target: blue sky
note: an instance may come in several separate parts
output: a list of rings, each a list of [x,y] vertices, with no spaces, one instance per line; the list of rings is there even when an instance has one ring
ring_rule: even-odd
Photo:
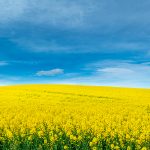
[[[63,0],[59,1],[55,0],[0,0],[0,85],[20,84],[31,83],[49,83],[72,84],[100,85],[134,87],[150,87],[150,18],[150,1],[132,0],[120,1],[122,0],[75,0],[77,1]]]

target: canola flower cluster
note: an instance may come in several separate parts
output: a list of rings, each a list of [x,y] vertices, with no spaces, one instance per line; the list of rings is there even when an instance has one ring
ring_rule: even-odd
[[[150,150],[150,89],[136,89],[120,88],[106,87],[59,85],[23,85],[21,86],[16,86],[0,87],[0,149],[5,150],[72,150]]]

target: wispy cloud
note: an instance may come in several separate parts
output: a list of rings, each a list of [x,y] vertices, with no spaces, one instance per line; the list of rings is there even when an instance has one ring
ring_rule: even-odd
[[[0,74],[0,86],[4,86],[14,84],[21,81],[22,79],[22,77],[18,76],[14,76],[2,74]]]
[[[62,69],[57,68],[55,69],[44,71],[39,71],[35,74],[38,76],[52,76],[59,75],[64,73],[64,70]]]
[[[69,52],[74,48],[70,46],[66,46],[58,44],[55,40],[47,40],[35,39],[37,40],[33,39],[23,39],[19,38],[21,39],[12,39],[11,41],[15,43],[21,47],[26,50],[27,49],[29,50],[27,51],[36,52],[57,52],[55,53],[60,52]]]
[[[0,61],[0,66],[5,66],[9,64],[8,62],[4,61]]]
[[[82,84],[99,85],[116,86],[135,87],[149,87],[150,83],[150,77],[149,79],[150,73],[150,67],[149,63],[139,63],[139,64],[133,61],[127,60],[122,61],[116,60],[117,61],[111,60],[107,60],[109,61],[102,61],[89,64],[84,68],[85,72],[90,72],[90,74],[82,74],[72,78],[66,79],[66,83],[67,82],[78,84]]]
[[[120,75],[129,74],[135,73],[134,72],[134,71],[130,69],[126,68],[123,68],[111,67],[106,68],[108,67],[101,69],[96,70],[99,72],[107,73]]]
[[[39,39],[21,38],[17,38],[15,39],[11,39],[11,43],[12,42],[16,44],[20,47],[24,49],[32,52],[42,52],[46,53],[48,52],[57,53],[61,52],[70,53],[93,53],[97,52],[102,53],[108,53],[129,52],[133,51],[134,52],[141,52],[142,49],[143,51],[143,52],[147,53],[147,51],[150,46],[149,44],[146,44],[142,42],[130,42],[116,41],[112,42],[108,41],[99,42],[98,44],[93,45],[93,43],[87,43],[87,40],[85,44],[79,43],[75,44],[77,45],[73,45],[70,43],[65,44],[63,43],[58,41],[58,39],[50,38],[49,40]]]

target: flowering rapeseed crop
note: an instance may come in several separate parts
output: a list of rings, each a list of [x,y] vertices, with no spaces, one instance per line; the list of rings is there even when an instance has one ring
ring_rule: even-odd
[[[105,149],[118,150],[130,150],[135,149],[140,150],[146,150],[150,149],[150,90],[142,89],[113,88],[109,87],[99,87],[77,86],[55,85],[26,85],[22,86],[18,86],[0,87],[0,149],[10,149],[14,150],[18,149],[22,150],[35,149],[39,150],[46,149],[58,150],[81,149],[101,150]]]

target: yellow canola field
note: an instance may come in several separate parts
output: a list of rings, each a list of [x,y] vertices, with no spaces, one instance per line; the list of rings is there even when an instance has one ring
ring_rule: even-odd
[[[102,87],[90,86],[56,85],[22,85],[18,86],[0,87],[0,149],[35,149],[39,150],[46,149],[79,149],[96,149],[100,150],[107,149],[118,149],[130,150],[134,149],[141,150],[139,149],[146,150],[150,149],[150,89],[136,89],[124,88]]]

